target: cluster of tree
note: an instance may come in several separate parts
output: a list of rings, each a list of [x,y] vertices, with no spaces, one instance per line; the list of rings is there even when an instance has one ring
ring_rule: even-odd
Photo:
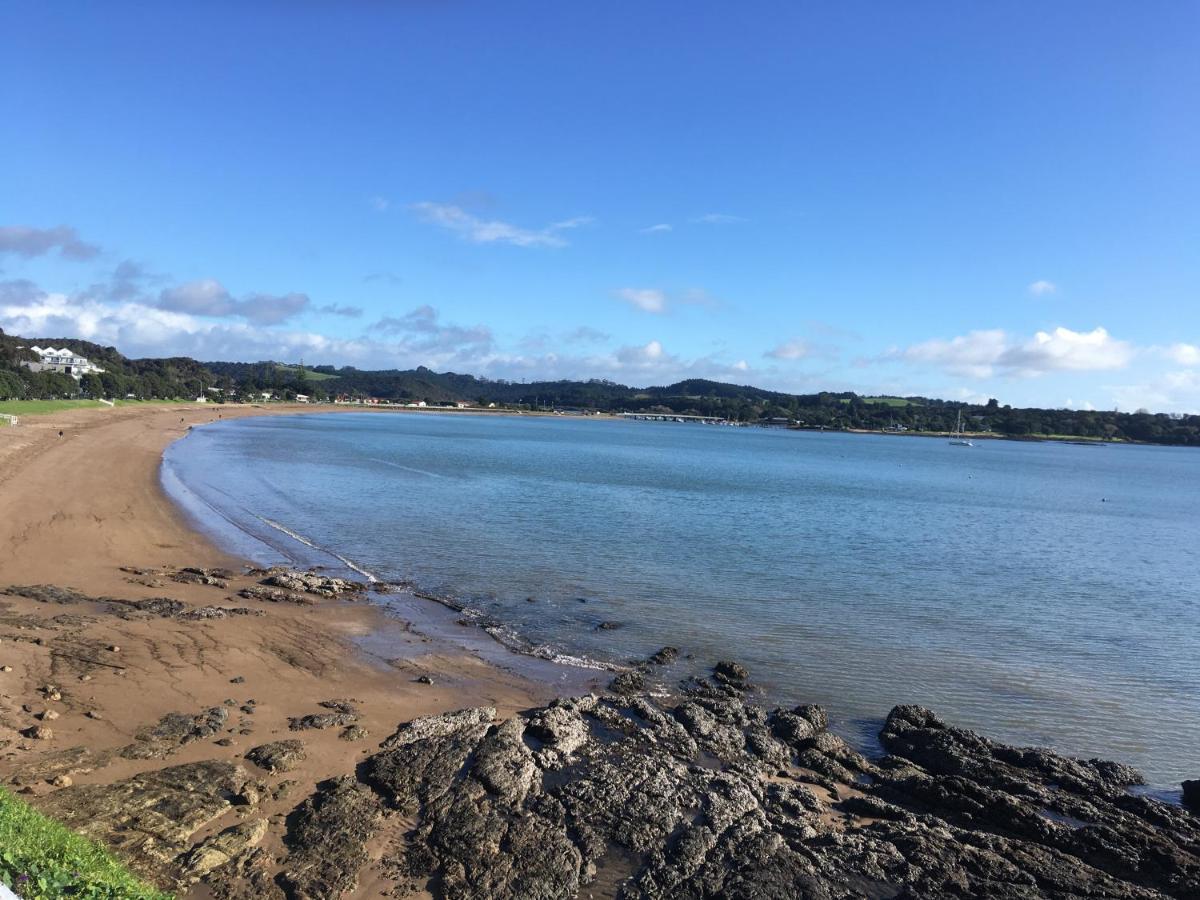
[[[71,339],[22,339],[0,334],[0,399],[75,397],[193,399],[202,396],[216,402],[255,402],[265,395],[287,401],[302,393],[314,401],[353,399],[448,404],[460,401],[518,409],[565,409],[604,412],[638,412],[719,417],[735,422],[785,424],[806,428],[949,432],[961,418],[965,431],[1028,438],[1059,436],[1200,446],[1200,416],[1043,409],[1014,409],[991,400],[984,404],[966,404],[922,397],[864,397],[851,392],[791,394],[694,378],[666,386],[633,388],[605,380],[520,383],[428,369],[365,371],[350,367],[287,365],[269,361],[255,363],[199,362],[186,358],[128,360],[114,348]],[[20,363],[36,357],[27,347],[37,344],[68,347],[106,370],[77,380],[67,375],[31,372]]]
[[[0,331],[0,399],[58,399],[67,398],[100,399],[192,399],[206,394],[215,383],[217,377],[200,363],[188,358],[148,359],[128,360],[114,348],[69,338],[50,338],[28,339],[7,335]],[[39,357],[29,348],[35,345],[65,347],[85,358],[105,371],[84,375],[80,380],[66,374],[48,371],[34,372],[22,363],[37,361]]]

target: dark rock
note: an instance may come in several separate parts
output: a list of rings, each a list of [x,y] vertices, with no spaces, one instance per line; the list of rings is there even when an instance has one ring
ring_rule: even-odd
[[[206,606],[189,609],[178,614],[179,619],[194,621],[221,619],[239,616],[261,616],[265,614],[261,611],[240,607],[235,608]]]
[[[679,656],[679,651],[676,647],[666,646],[652,654],[648,659],[647,662],[653,665],[663,666],[675,661]]]
[[[274,742],[254,747],[245,754],[245,758],[249,761],[271,773],[279,773],[291,771],[297,767],[306,757],[301,741],[292,739]]]
[[[289,719],[289,729],[295,731],[317,729],[324,729],[332,727],[342,727],[354,724],[357,720],[357,715],[350,713],[342,713],[311,714],[301,717],[294,717]]]
[[[330,598],[365,593],[369,586],[363,583],[325,576],[314,572],[304,572],[273,569],[261,580],[261,584],[270,587],[280,588],[286,591],[312,594]]]
[[[311,605],[317,601],[303,594],[278,588],[267,587],[261,586],[252,586],[239,590],[238,595],[243,598],[276,603],[291,603],[305,605]]]
[[[597,626],[597,630],[616,630],[623,627],[622,623],[614,621],[602,621]]]
[[[1182,782],[1182,798],[1184,803],[1200,813],[1200,780],[1186,780]]]
[[[171,579],[179,583],[207,585],[224,589],[228,587],[228,579],[233,573],[226,574],[229,570],[209,570],[192,567],[186,567],[171,575]]]
[[[732,661],[719,661],[714,668],[714,677],[721,683],[740,686],[749,679],[749,671],[739,663]]]
[[[356,725],[346,726],[338,736],[341,741],[354,742],[362,740],[369,736],[369,732],[360,726]]]
[[[645,689],[646,683],[645,675],[636,668],[616,675],[609,683],[608,689],[614,693],[625,694],[639,693]]]
[[[403,727],[363,764],[364,777],[419,823],[391,863],[445,897],[573,897],[587,885],[624,897],[849,898],[1136,898],[1200,896],[1200,823],[1185,811],[1123,789],[1136,775],[1122,766],[1000,745],[945,725],[925,709],[895,710],[882,737],[894,754],[873,764],[825,729],[827,718],[816,706],[769,712],[745,702],[739,687],[693,681],[678,704],[665,710],[641,694],[564,699],[493,726],[490,710],[472,710],[418,720]],[[821,796],[798,781],[820,785]]]
[[[290,896],[302,900],[333,900],[355,888],[359,871],[368,859],[367,846],[377,829],[382,808],[376,795],[356,782],[353,777],[347,776],[320,786],[317,792],[297,809],[285,840],[291,850],[281,880]]]
[[[170,598],[157,597],[140,600],[126,600],[114,598],[105,598],[111,610],[121,618],[136,618],[135,613],[166,618],[179,616],[190,608],[185,603]]]
[[[182,713],[171,713],[162,717],[156,725],[140,730],[135,737],[135,742],[119,750],[119,755],[127,759],[163,759],[175,752],[181,747],[194,741],[214,736],[222,731],[228,719],[228,708],[215,707],[196,715],[190,715]]]
[[[426,674],[418,677],[416,680],[418,683],[426,685],[433,685],[434,681],[431,676]]]
[[[18,596],[44,603],[65,605],[96,601],[100,598],[93,598],[69,588],[64,589],[51,585],[35,585],[29,586],[11,585],[2,592],[14,596]]]
[[[231,679],[230,678],[230,683],[235,684],[240,684],[244,683],[246,679],[242,676],[237,676]]]
[[[828,728],[828,715],[824,708],[818,705],[812,704],[806,704],[794,708],[792,712],[808,721],[817,732],[824,731]]]
[[[488,730],[495,715],[495,708],[480,707],[434,716],[423,717],[403,725],[382,744],[383,751],[367,759],[364,765],[364,777],[403,811],[414,811],[433,796],[433,792],[445,791],[479,741]]]

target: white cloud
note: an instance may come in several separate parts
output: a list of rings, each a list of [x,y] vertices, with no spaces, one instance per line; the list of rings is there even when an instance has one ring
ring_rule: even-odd
[[[1124,411],[1143,409],[1191,414],[1200,414],[1200,370],[1168,371],[1139,383],[1111,386],[1110,390],[1118,408]]]
[[[100,247],[81,240],[75,228],[65,225],[45,229],[20,225],[0,226],[0,254],[11,253],[24,258],[31,258],[44,255],[55,250],[65,259],[80,261],[92,259],[100,253]]]
[[[664,233],[673,231],[673,226],[668,223],[659,223],[640,229],[640,232],[646,234]]]
[[[746,222],[748,220],[739,216],[721,213],[711,212],[706,214],[695,217],[688,220],[694,224],[720,225],[725,224],[738,224]]]
[[[495,378],[580,379],[603,377],[635,384],[666,384],[687,378],[742,379],[752,370],[742,361],[730,365],[710,356],[686,359],[670,353],[658,339],[612,351],[578,355],[552,352],[522,353],[499,348],[490,329],[485,325],[465,326],[443,322],[437,310],[426,305],[377,323],[359,338],[336,339],[318,333],[219,320],[151,305],[149,301],[117,303],[84,295],[46,294],[27,282],[0,282],[0,326],[6,333],[32,337],[77,337],[116,347],[131,357],[189,356],[201,360],[233,360],[294,359],[298,357],[333,365],[353,365],[363,368],[413,368],[424,365],[439,371],[451,370]],[[588,329],[584,338],[601,337]]]
[[[379,195],[375,195],[368,199],[369,205],[377,212],[383,213],[389,210],[392,202],[386,197]]]
[[[1019,340],[1000,329],[975,331],[948,340],[932,339],[888,355],[912,363],[931,365],[952,374],[975,378],[986,378],[998,373],[1021,377],[1035,376],[1056,371],[1098,371],[1124,368],[1132,359],[1133,349],[1129,342],[1113,339],[1104,328],[1098,327],[1089,332],[1077,332],[1060,326],[1051,332],[1039,331],[1029,340]]]
[[[667,311],[667,296],[662,290],[646,288],[621,288],[615,294],[622,300],[641,311],[653,314],[661,314]]]
[[[539,230],[526,229],[503,221],[481,219],[454,205],[429,202],[415,203],[412,208],[423,220],[455,232],[464,239],[476,243],[505,243],[522,247],[564,247],[568,242],[561,236],[561,232],[578,228],[591,223],[591,217],[577,217],[557,222]]]
[[[773,359],[793,361],[805,358],[810,355],[812,351],[808,343],[799,339],[793,339],[780,344],[763,355]]]
[[[1028,292],[1035,296],[1044,296],[1053,294],[1057,292],[1058,288],[1056,284],[1047,280],[1037,280],[1028,285]]]
[[[1180,365],[1192,367],[1200,365],[1200,346],[1184,343],[1176,343],[1167,348],[1167,355],[1174,361]]]
[[[664,356],[664,350],[662,344],[657,340],[652,340],[644,345],[638,346],[623,347],[617,351],[616,356],[618,360],[627,365],[637,367],[643,367],[655,364],[663,360]]]
[[[691,288],[681,292],[669,294],[663,290],[655,288],[623,288],[613,292],[616,297],[635,308],[651,314],[664,314],[679,306],[689,306],[702,307],[711,311],[720,307],[721,302],[706,291],[699,288]]]

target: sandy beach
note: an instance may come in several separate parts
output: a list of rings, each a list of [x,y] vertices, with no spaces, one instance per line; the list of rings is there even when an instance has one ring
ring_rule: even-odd
[[[213,758],[239,760],[250,747],[281,739],[302,737],[306,757],[287,777],[297,783],[287,797],[260,802],[257,814],[276,823],[321,781],[351,770],[353,761],[404,722],[417,716],[486,703],[506,714],[548,700],[553,690],[451,647],[439,646],[373,605],[332,599],[305,605],[239,600],[234,592],[255,579],[234,577],[225,588],[175,582],[168,576],[183,567],[226,568],[241,574],[245,562],[227,556],[192,529],[159,488],[158,471],[162,450],[192,427],[224,417],[330,411],[313,407],[205,408],[184,404],[73,411],[23,419],[19,427],[0,429],[0,666],[12,668],[0,674],[0,774],[5,781],[72,747],[101,753],[129,745],[141,731],[171,713],[195,714],[224,705],[234,713],[219,734],[181,746],[169,756],[172,765]],[[55,604],[3,593],[9,585],[51,585],[88,595],[135,601],[165,596],[193,607],[252,608],[253,616],[206,619],[113,616],[104,603]],[[289,732],[288,719],[321,712],[318,701],[351,698],[366,738],[352,744],[339,738],[340,728]],[[75,784],[106,784],[164,765],[163,760],[133,760],[117,757],[101,767],[75,766],[66,778]],[[22,788],[36,802],[57,790],[48,779],[22,778]],[[378,880],[366,874],[357,896],[377,896]],[[53,734],[43,741],[22,734],[39,723]],[[61,692],[61,701],[48,701],[42,689],[51,684]],[[201,835],[230,823],[220,819],[205,825]],[[369,652],[354,639],[373,634]],[[274,827],[264,845],[279,850]],[[47,708],[57,717],[42,722]]]

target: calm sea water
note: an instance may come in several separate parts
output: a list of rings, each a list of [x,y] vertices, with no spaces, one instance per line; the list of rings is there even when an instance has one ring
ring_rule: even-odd
[[[456,598],[545,649],[602,660],[629,660],[671,643],[694,655],[674,675],[730,656],[746,663],[773,701],[826,703],[842,732],[865,741],[894,703],[921,702],[954,722],[1005,740],[1130,761],[1161,786],[1200,776],[1200,458],[1195,450],[986,441],[968,450],[939,440],[571,419],[368,413],[245,419],[200,427],[167,452],[163,483],[230,548],[262,559],[331,564],[328,550],[383,580],[401,579]]]

